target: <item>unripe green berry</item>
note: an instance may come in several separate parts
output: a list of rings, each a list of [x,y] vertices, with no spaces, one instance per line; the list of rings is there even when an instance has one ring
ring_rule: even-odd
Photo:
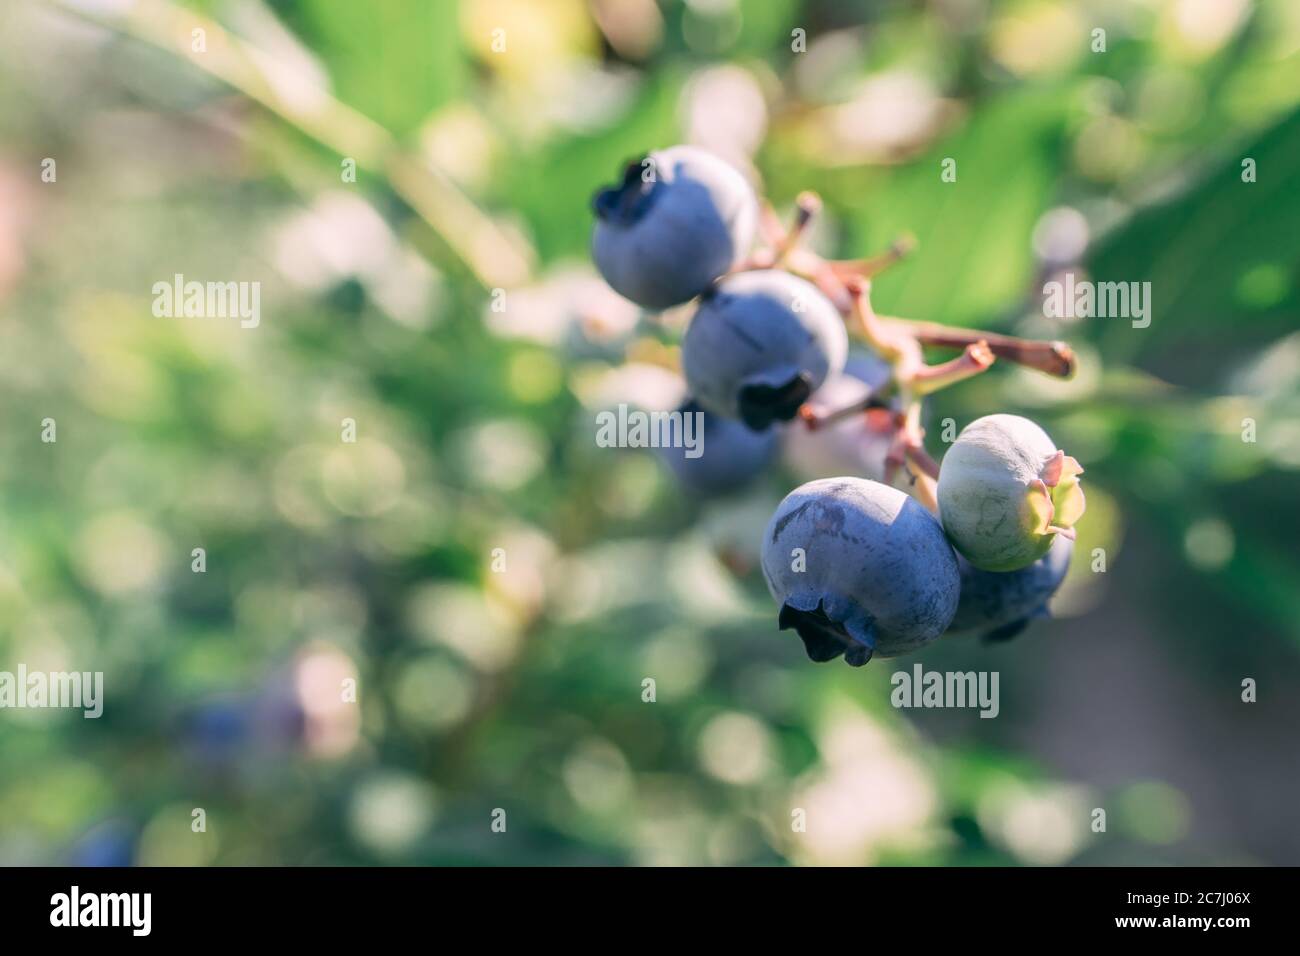
[[[982,417],[965,428],[943,458],[936,492],[943,526],[954,546],[975,567],[989,571],[1013,571],[1027,566],[1046,554],[1057,534],[1074,537],[1073,525],[1084,511],[1084,497],[1077,478],[1083,471],[1075,460],[1063,453],[1037,424],[1020,416],[1001,414]]]

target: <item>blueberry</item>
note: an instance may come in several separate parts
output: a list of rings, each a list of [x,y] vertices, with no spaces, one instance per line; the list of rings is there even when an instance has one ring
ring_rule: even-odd
[[[661,309],[686,302],[705,291],[714,280],[728,271],[750,249],[756,228],[758,207],[754,191],[741,173],[711,153],[692,146],[677,146],[650,154],[644,161],[628,164],[622,184],[599,191],[592,201],[597,220],[592,241],[592,255],[599,272],[616,292],[646,308]]]
[[[184,718],[182,727],[185,749],[190,756],[201,764],[218,766],[236,762],[250,745],[256,733],[249,712],[248,700],[238,697],[221,697],[203,702]]]
[[[893,373],[891,365],[872,352],[856,350],[846,359],[841,377],[863,383],[857,388],[863,398],[886,385],[891,379]]]
[[[1070,539],[1057,535],[1046,555],[1024,568],[1009,572],[990,572],[976,568],[959,555],[958,560],[961,578],[961,592],[957,610],[949,629],[950,635],[979,631],[989,641],[1007,640],[1019,633],[1033,619],[1048,616],[1047,602],[1058,589],[1068,570],[1074,544]]]
[[[717,414],[742,421],[753,429],[764,429],[774,421],[789,420],[814,391],[844,367],[847,351],[847,335],[841,316],[828,299],[809,282],[783,271],[761,270],[736,274],[718,282],[702,301],[685,334],[682,345],[682,363],[688,386],[702,407]]]
[[[960,580],[956,558],[938,522],[923,506],[900,490],[863,478],[837,478],[812,481],[794,490],[779,505],[765,532],[761,566],[770,591],[780,605],[780,629],[795,628],[813,661],[827,661],[844,654],[847,662],[858,667],[874,656],[893,657],[916,649],[940,636],[950,624],[958,604]]]
[[[774,458],[779,444],[777,428],[755,431],[738,422],[706,412],[694,401],[690,401],[679,410],[684,414],[701,414],[703,423],[702,438],[697,456],[691,458],[686,447],[668,447],[659,449],[659,455],[667,464],[683,488],[702,497],[718,496],[740,489],[752,482]]]
[[[894,429],[888,412],[882,410],[854,415],[814,429],[795,427],[787,428],[783,437],[784,460],[803,479],[851,475],[883,481],[887,456],[891,446]],[[862,402],[891,379],[892,371],[890,365],[872,353],[852,352],[842,373],[829,379],[808,401],[817,412],[829,412]]]
[[[988,571],[1012,571],[1026,567],[1046,554],[1057,534],[1074,537],[1073,525],[1084,511],[1084,500],[1077,476],[1083,472],[1076,461],[1059,450],[1038,424],[1019,416],[1000,414],[982,417],[966,427],[942,459],[937,488],[938,503],[943,526],[958,551],[977,568]]]

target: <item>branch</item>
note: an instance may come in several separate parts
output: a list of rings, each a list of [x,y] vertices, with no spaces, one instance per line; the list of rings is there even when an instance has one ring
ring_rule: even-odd
[[[97,7],[93,10],[71,0],[54,0],[57,5],[69,13],[174,54],[233,88],[329,150],[385,175],[392,190],[418,214],[485,288],[510,287],[528,280],[534,254],[528,245],[505,231],[424,156],[404,152],[386,129],[321,89],[304,90],[300,79],[287,77],[273,55],[225,30],[221,25],[192,10],[184,10],[164,0],[134,0],[129,4]],[[204,29],[208,37],[206,52],[194,52],[177,38],[188,38],[195,27]]]
[[[941,324],[890,317],[881,317],[882,322],[897,328],[904,328],[921,343],[943,347],[962,348],[983,342],[994,355],[1056,377],[1069,378],[1074,375],[1077,365],[1075,354],[1068,344],[1060,341],[1029,340],[990,332],[945,326]]]

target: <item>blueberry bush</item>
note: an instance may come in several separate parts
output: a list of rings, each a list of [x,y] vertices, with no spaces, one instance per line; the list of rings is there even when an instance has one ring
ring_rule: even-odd
[[[880,4],[863,0],[264,0],[17,1],[0,6],[0,672],[102,672],[103,712],[0,707],[0,864],[1066,864],[1300,862],[1293,728],[1300,717],[1300,569],[1295,481],[1300,462],[1300,21],[1290,0]],[[898,705],[897,682],[919,672],[999,674],[998,711]],[[638,447],[638,412],[702,412],[702,447]]]

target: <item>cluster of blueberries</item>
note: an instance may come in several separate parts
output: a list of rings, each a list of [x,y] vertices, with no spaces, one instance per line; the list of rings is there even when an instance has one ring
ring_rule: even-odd
[[[761,564],[768,587],[779,606],[779,627],[795,629],[815,662],[843,656],[851,666],[910,652],[948,633],[980,633],[993,640],[1009,639],[1040,615],[1065,576],[1084,503],[1078,477],[1083,470],[1034,423],[1018,416],[999,414],[978,419],[963,430],[943,458],[927,501],[884,482],[887,473],[864,465],[874,476],[825,478],[804,483],[781,501],[764,534]],[[621,183],[596,193],[592,253],[597,268],[613,290],[641,306],[656,311],[699,299],[681,343],[681,364],[691,398],[685,410],[704,414],[704,454],[701,458],[670,457],[677,478],[690,489],[711,494],[741,484],[764,468],[775,452],[777,425],[801,419],[811,405],[843,392],[856,393],[858,439],[871,431],[869,405],[860,396],[877,392],[888,409],[894,368],[872,352],[851,353],[843,314],[820,286],[781,267],[781,260],[748,257],[761,218],[757,198],[745,177],[718,157],[692,146],[675,146],[629,165]]]

